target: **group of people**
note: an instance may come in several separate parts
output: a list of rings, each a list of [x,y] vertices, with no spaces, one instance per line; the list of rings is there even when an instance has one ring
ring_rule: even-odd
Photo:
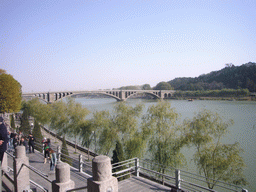
[[[35,139],[31,132],[27,137],[23,135],[21,131],[18,132],[20,133],[12,133],[6,129],[8,125],[4,122],[4,118],[0,116],[0,160],[2,163],[3,156],[5,151],[9,148],[15,148],[20,145],[25,146],[27,154],[28,153],[34,153],[35,145]],[[52,148],[51,149],[51,144],[50,139],[43,138],[45,139],[43,141],[44,163],[46,163],[48,158],[50,161],[50,170],[53,171],[57,163],[57,159],[56,154]]]
[[[9,141],[9,147],[12,148],[12,147],[14,148],[19,145],[24,146],[25,146],[26,150],[26,152],[33,153],[34,153],[35,143],[35,139],[31,132],[27,137],[23,135],[21,131],[17,134],[18,133],[10,133],[10,132],[8,133]]]

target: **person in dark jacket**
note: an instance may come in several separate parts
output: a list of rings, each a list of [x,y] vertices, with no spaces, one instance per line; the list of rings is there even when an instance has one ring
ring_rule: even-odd
[[[0,157],[1,163],[3,158],[4,153],[7,149],[8,139],[8,134],[6,125],[5,125],[3,117],[0,117]]]
[[[34,154],[34,143],[35,139],[32,134],[29,134],[29,153],[33,152]],[[32,150],[31,151],[31,149],[32,149]]]
[[[21,137],[20,144],[18,145],[23,146],[25,146],[26,152],[27,154],[28,148],[28,143],[25,137]]]
[[[20,145],[19,144],[18,137],[19,136],[15,133],[13,140],[13,146],[15,150],[16,146]]]

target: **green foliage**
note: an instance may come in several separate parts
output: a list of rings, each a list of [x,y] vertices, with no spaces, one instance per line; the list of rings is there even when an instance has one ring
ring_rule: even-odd
[[[118,139],[116,142],[116,146],[114,150],[113,151],[112,162],[113,164],[116,163],[120,162],[125,160],[123,149],[123,147],[120,141]],[[119,170],[121,169],[116,168],[115,171]]]
[[[116,146],[114,150],[113,149],[112,164],[113,164],[124,161],[125,159],[123,149],[123,147],[120,141],[118,139],[116,142]],[[114,169],[113,171],[116,172],[126,169],[126,167],[125,166],[121,166],[119,167]],[[130,177],[131,176],[127,175],[126,176],[118,178],[119,181],[123,180]],[[124,172],[124,173],[116,175],[117,178],[119,176],[125,174],[128,172]]]
[[[83,143],[88,142],[88,137],[89,135],[87,129],[91,128],[91,131],[95,131],[97,143],[98,147],[97,148],[99,153],[108,155],[114,149],[117,139],[121,142],[124,148],[125,158],[131,158],[135,156],[139,157],[143,154],[146,142],[142,140],[141,131],[139,131],[138,123],[138,119],[141,114],[142,110],[142,106],[140,105],[133,107],[126,105],[125,102],[119,102],[115,107],[112,115],[107,111],[103,111],[97,112],[93,114],[93,118],[91,119],[89,124],[90,126],[85,128],[83,132],[84,135],[87,135],[85,139],[83,139]]]
[[[256,63],[249,62],[240,66],[235,66],[232,64],[227,64],[226,67],[218,71],[214,71],[207,74],[200,75],[199,77],[191,78],[175,78],[175,79],[168,82],[169,83],[173,86],[175,90],[191,91],[202,90],[220,90],[225,88],[228,89],[247,89],[251,92],[256,92]]]
[[[194,156],[194,160],[197,166],[200,173],[203,173],[206,178],[206,182],[208,183],[208,187],[211,189],[215,186],[218,180],[223,180],[223,181],[235,184],[246,184],[243,174],[243,170],[245,165],[241,156],[240,157],[241,150],[238,143],[232,144],[222,144],[220,141],[223,136],[227,133],[227,127],[233,123],[233,121],[227,122],[223,122],[222,118],[216,113],[213,113],[207,110],[203,110],[198,113],[192,120],[185,120],[184,123],[186,125],[184,134],[185,134],[189,144],[190,142],[196,149]]]
[[[28,118],[28,111],[25,109],[22,114],[21,116],[20,123],[20,127],[19,131],[21,131],[24,135],[28,135],[29,134],[31,129]]]
[[[123,146],[125,155],[125,158],[129,159],[135,156],[140,157],[143,153],[145,148],[146,142],[142,140],[142,138],[141,134],[143,135],[138,126],[138,121],[142,111],[143,107],[142,105],[137,105],[134,107],[126,105],[125,101],[117,104],[114,111],[115,115],[113,119],[114,121],[113,125],[115,126],[118,133],[119,139]],[[141,145],[131,148],[131,146],[135,146],[137,142],[138,143],[142,144]]]
[[[63,136],[62,140],[62,144],[61,153],[64,155],[61,155],[61,161],[64,162],[69,163],[67,164],[72,165],[72,160],[73,159],[69,158],[69,154],[65,138],[65,136]]]
[[[10,124],[12,129],[15,130],[16,128],[14,119],[14,115],[12,114],[11,113],[11,117]]]
[[[114,125],[113,118],[108,111],[102,111],[94,113],[92,121],[93,126],[93,130],[94,130],[98,139],[99,151],[99,152],[103,154],[108,155],[110,151],[113,147],[118,137],[118,132],[115,126]]]
[[[85,116],[89,113],[87,109],[82,107],[80,103],[76,103],[70,98],[67,103],[66,103],[62,101],[51,104],[51,128],[52,128],[57,131],[57,134],[62,135],[76,136],[80,133],[81,129],[81,124],[82,126],[85,120]]]
[[[159,83],[152,89],[157,90],[172,90],[173,89],[170,83],[166,82],[161,82]]]
[[[40,126],[38,122],[38,121],[35,120],[34,125],[34,129],[33,127],[32,133],[35,139],[35,141],[41,142],[43,139],[43,135],[42,135]],[[42,147],[40,146],[35,145],[35,147],[37,150],[41,150]]]
[[[26,102],[29,109],[30,115],[34,117],[35,120],[44,125],[50,121],[51,113],[50,105],[49,104],[45,104],[41,102],[40,101],[38,98],[35,98],[31,100]]]
[[[152,89],[150,85],[149,84],[145,84],[142,86],[142,90],[151,90]]]
[[[141,89],[140,86],[135,86],[137,85],[133,86],[135,85],[132,85],[128,86],[124,86],[117,89],[124,90],[137,90]]]
[[[90,144],[92,140],[91,141],[91,136],[93,129],[93,127],[91,121],[85,121],[82,125],[81,123],[81,127],[80,138],[82,142],[82,145],[87,147],[88,149],[90,145]]]
[[[7,74],[6,74],[4,70],[0,69],[0,113],[11,112],[19,112],[21,107],[21,99],[22,101],[21,92],[21,86],[19,82],[14,79],[11,75]]]
[[[209,90],[191,91],[176,91],[174,94],[175,97],[244,97],[249,95],[249,90],[247,89],[224,89],[220,90]]]
[[[165,169],[167,166],[176,167],[185,164],[185,159],[180,152],[181,149],[184,144],[180,129],[176,124],[177,119],[178,115],[175,111],[171,106],[169,102],[160,101],[155,105],[149,106],[147,113],[143,119],[143,128],[145,136],[148,141],[149,151],[151,155],[151,159],[155,162],[163,165]]]
[[[21,121],[20,126],[19,132],[20,130],[23,134],[24,135],[28,135],[30,133],[31,129],[29,121],[29,109],[25,103],[24,104],[22,108],[23,112],[21,116],[20,123]]]

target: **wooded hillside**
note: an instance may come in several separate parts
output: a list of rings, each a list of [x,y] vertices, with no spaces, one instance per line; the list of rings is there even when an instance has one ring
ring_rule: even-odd
[[[199,75],[201,76],[193,78],[189,77],[175,78],[175,79],[168,82],[176,90],[184,90],[182,91],[191,90],[191,91],[198,90],[218,90],[226,88],[227,89],[247,89],[251,92],[256,92],[256,63],[250,62],[239,66],[235,66],[232,64],[226,64],[226,67],[218,71],[214,71],[207,74]]]

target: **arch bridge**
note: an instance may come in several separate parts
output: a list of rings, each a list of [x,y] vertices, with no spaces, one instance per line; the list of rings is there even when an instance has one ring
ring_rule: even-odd
[[[164,99],[171,98],[175,92],[174,90],[99,90],[95,91],[75,91],[69,92],[71,91],[59,92],[45,92],[29,93],[25,93],[21,95],[24,97],[37,97],[42,100],[48,103],[51,103],[59,100],[63,98],[82,94],[99,94],[111,97],[117,100],[118,101],[124,101],[133,96],[142,93],[153,96],[156,99]]]

